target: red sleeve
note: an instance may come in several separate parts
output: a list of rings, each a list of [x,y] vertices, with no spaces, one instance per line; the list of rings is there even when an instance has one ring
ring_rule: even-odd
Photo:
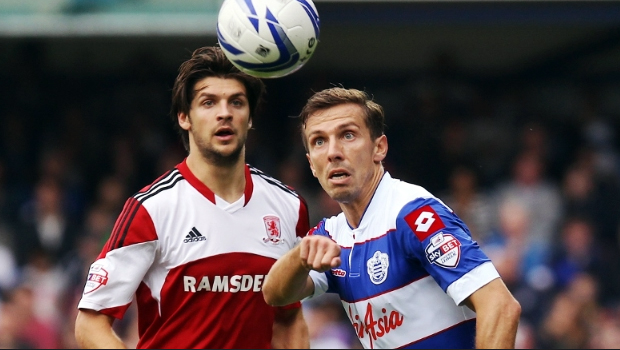
[[[279,307],[275,307],[278,309],[283,310],[288,310],[292,309],[299,308],[302,306],[300,301],[297,301],[297,302],[287,305]]]

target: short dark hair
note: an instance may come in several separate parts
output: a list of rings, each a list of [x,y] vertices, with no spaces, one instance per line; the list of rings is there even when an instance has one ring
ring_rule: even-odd
[[[372,99],[366,92],[355,89],[348,89],[340,87],[333,87],[315,93],[308,99],[299,116],[300,122],[300,126],[304,147],[308,150],[307,140],[305,138],[304,131],[308,118],[313,114],[319,111],[338,105],[351,103],[360,106],[364,112],[364,120],[370,132],[371,137],[375,139],[383,135],[385,126],[385,119],[383,107],[372,100]]]
[[[182,112],[189,115],[191,104],[196,92],[193,88],[197,82],[207,77],[215,77],[227,79],[235,79],[242,83],[245,87],[250,107],[250,120],[254,117],[261,107],[263,101],[265,90],[264,82],[260,79],[242,72],[229,61],[220,47],[216,46],[200,47],[193,51],[191,58],[181,64],[172,91],[172,100],[170,114],[175,126],[181,137],[185,148],[189,153],[189,140],[188,131],[181,128],[178,122],[178,114]]]

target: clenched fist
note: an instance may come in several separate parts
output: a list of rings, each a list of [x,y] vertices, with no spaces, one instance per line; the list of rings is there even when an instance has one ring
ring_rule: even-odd
[[[331,239],[327,237],[310,235],[303,238],[300,244],[300,252],[299,256],[301,260],[301,264],[308,270],[315,270],[319,272],[324,272],[330,269],[340,266],[341,262],[340,253],[341,255],[341,249],[339,245]]]

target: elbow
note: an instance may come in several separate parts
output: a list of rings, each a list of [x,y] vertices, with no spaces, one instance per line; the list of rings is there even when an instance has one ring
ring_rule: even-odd
[[[266,303],[271,306],[282,306],[281,301],[271,284],[267,282],[266,281],[263,285],[262,289],[263,297]]]
[[[512,298],[511,300],[507,302],[503,309],[506,316],[514,322],[518,323],[519,320],[521,316],[522,308],[520,304],[516,299]]]
[[[268,305],[276,307],[280,306],[284,306],[288,304],[283,298],[278,297],[273,294],[263,292],[263,296],[265,301]]]
[[[277,307],[282,306],[286,306],[299,300],[296,299],[280,287],[282,286],[272,283],[264,283],[262,290],[263,297],[266,303],[271,306]]]
[[[277,299],[270,293],[263,290],[263,297],[266,303],[271,306],[279,306],[277,302]]]

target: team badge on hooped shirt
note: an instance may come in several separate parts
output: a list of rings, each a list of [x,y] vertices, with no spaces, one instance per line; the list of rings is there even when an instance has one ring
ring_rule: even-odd
[[[371,281],[374,284],[378,284],[383,283],[387,279],[389,264],[389,256],[385,253],[379,252],[381,251],[376,251],[372,257],[367,260],[367,271]]]
[[[431,238],[429,244],[425,250],[428,261],[439,266],[447,268],[453,268],[457,266],[460,260],[461,250],[461,243],[457,238],[450,234],[440,232]]]
[[[263,217],[263,219],[266,230],[267,237],[264,237],[263,240],[264,243],[270,242],[275,245],[282,243],[281,235],[280,218],[276,216],[272,215],[268,215]]]

